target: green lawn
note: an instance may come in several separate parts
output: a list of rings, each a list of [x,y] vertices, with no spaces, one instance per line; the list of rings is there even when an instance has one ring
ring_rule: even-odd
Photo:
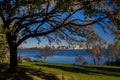
[[[79,66],[64,64],[57,64],[49,63],[33,62],[24,62],[19,64],[18,73],[14,73],[14,74],[9,73],[6,71],[8,68],[8,64],[0,64],[0,80],[120,80],[120,67],[110,66],[97,66],[93,65]]]
[[[120,80],[120,67],[106,66],[97,66],[93,65],[95,66],[90,65],[82,66],[78,66],[63,64],[56,64],[48,63],[32,62],[26,62],[21,64],[19,64],[25,66],[31,68],[29,67],[36,69],[38,69],[43,71],[47,71],[53,73],[63,80]]]

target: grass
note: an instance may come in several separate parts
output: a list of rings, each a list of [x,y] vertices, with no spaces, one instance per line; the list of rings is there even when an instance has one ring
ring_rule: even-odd
[[[64,64],[58,64],[48,63],[32,62],[24,62],[19,64],[19,72],[17,74],[10,74],[4,71],[8,68],[7,65],[1,65],[0,68],[1,68],[0,73],[0,80],[120,80],[120,67],[110,66],[100,66],[90,65],[80,66]],[[8,75],[5,74],[7,73]],[[14,75],[14,77],[12,76]]]
[[[63,79],[62,78],[65,80],[120,80],[120,67],[110,66],[97,66],[93,65],[79,66],[64,64],[58,64],[46,63],[32,62],[34,63],[29,62],[28,63],[24,63],[20,64],[22,65],[36,69],[40,69],[44,71],[48,71],[52,73],[54,73],[61,78],[61,80]],[[64,79],[65,78],[67,79]]]

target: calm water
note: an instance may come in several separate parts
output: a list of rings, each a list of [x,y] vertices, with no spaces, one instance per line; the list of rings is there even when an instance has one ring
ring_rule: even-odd
[[[93,60],[91,56],[90,57],[91,53],[86,50],[56,50],[55,49],[54,54],[55,55],[47,57],[46,60],[48,62],[54,63],[58,63],[73,64],[81,64],[79,62],[75,62],[75,58],[79,55],[83,56],[89,64],[93,64]],[[19,50],[18,52],[18,56],[19,55],[23,57],[28,57],[32,60],[36,60],[38,59],[34,57],[37,55],[40,55],[40,51],[38,50]],[[105,51],[102,51],[102,57],[101,58],[100,64],[102,65],[105,61],[104,54],[103,53],[105,53]],[[41,60],[43,60],[42,58]]]

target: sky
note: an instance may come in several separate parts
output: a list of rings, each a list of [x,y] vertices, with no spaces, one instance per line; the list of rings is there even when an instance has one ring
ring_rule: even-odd
[[[42,40],[42,43],[41,41],[39,45],[37,40],[33,38],[29,38],[28,40],[27,38],[27,43],[23,43],[19,46],[21,47],[30,48],[31,47],[42,46],[49,45],[47,41],[48,40],[43,39],[45,40]],[[115,37],[110,34],[105,33],[101,30],[98,28],[97,31],[97,33],[109,43],[113,43],[114,39],[114,38]],[[98,29],[99,29],[99,30],[98,31]],[[64,43],[63,42],[63,44],[64,44]]]
[[[109,43],[113,43],[115,38],[113,34],[108,31],[108,33],[106,33],[102,30],[103,29],[98,26],[95,26],[96,32],[97,34]]]
[[[38,42],[35,38],[30,38],[25,41],[28,43],[23,43],[23,44],[19,46],[21,47],[31,47],[42,46],[49,45],[47,40],[46,39],[42,39],[39,45]],[[108,33],[105,33],[100,26],[96,25],[93,27],[96,29],[96,33],[105,40],[108,42],[106,43],[113,43],[114,39],[114,37],[107,29]],[[80,15],[79,13],[78,13],[76,13],[74,17],[75,18],[85,19],[84,18],[83,14]],[[67,44],[63,42],[62,44],[65,45]],[[55,43],[54,45],[56,45]]]
[[[19,46],[21,47],[26,47],[30,48],[31,47],[42,46],[49,45],[47,40],[45,39],[43,39],[40,43],[39,45],[38,42],[35,38],[29,38],[28,40],[27,38],[27,43],[23,43],[23,44]],[[109,33],[106,33],[99,27],[96,28],[96,33],[105,40],[108,42],[106,43],[113,43],[114,39],[114,36],[113,35]],[[65,45],[64,42],[63,44]]]

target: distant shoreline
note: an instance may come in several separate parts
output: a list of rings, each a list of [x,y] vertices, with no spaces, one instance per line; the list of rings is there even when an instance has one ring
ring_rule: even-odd
[[[86,49],[51,49],[54,50],[88,50]],[[36,49],[27,48],[23,49],[21,49],[17,48],[19,49],[17,50],[41,50],[36,48]]]

